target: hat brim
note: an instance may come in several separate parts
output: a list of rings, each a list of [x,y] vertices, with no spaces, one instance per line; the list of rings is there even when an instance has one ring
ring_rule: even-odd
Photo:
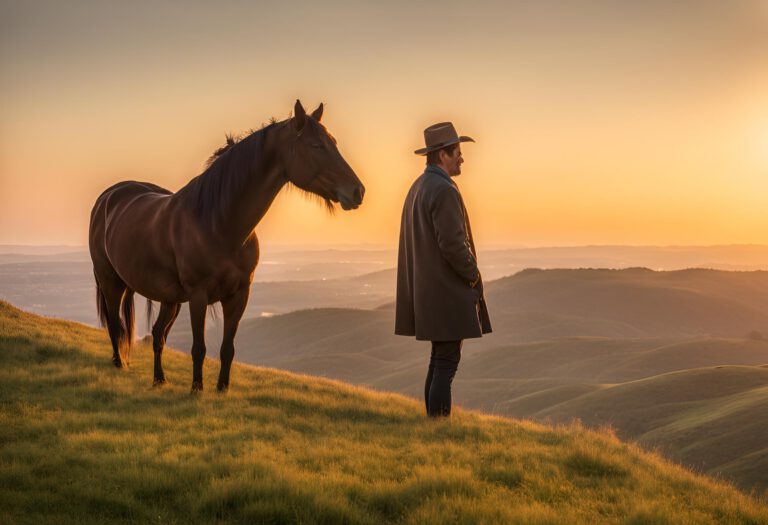
[[[434,145],[416,150],[413,152],[417,155],[425,155],[430,152],[445,148],[452,145],[464,142],[475,142],[475,140],[470,137],[466,136],[459,136],[458,139],[447,142]]]

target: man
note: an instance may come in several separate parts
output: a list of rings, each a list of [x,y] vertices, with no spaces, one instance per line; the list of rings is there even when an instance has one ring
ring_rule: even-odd
[[[457,186],[451,178],[460,175],[463,161],[460,142],[475,142],[470,137],[459,136],[451,122],[443,122],[424,129],[425,147],[414,152],[419,155],[427,155],[427,166],[424,172],[413,184],[406,198],[402,214],[398,260],[395,333],[432,342],[431,357],[425,385],[425,402],[428,416],[449,416],[451,409],[451,385],[459,363],[463,340],[492,332],[483,294],[483,288],[467,213]]]

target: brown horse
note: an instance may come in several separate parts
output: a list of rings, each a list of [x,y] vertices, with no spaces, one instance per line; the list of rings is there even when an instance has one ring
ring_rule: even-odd
[[[133,297],[135,292],[162,305],[152,329],[154,357],[154,384],[165,383],[161,357],[166,338],[183,302],[188,302],[193,334],[193,391],[203,390],[203,364],[206,352],[204,337],[206,311],[209,305],[221,301],[224,320],[223,338],[220,352],[221,366],[217,387],[220,391],[228,389],[231,363],[234,355],[234,337],[246,306],[259,251],[255,228],[282,187],[287,183],[323,198],[331,211],[336,201],[346,210],[357,208],[363,202],[364,186],[338,151],[335,140],[320,122],[323,111],[322,104],[309,116],[297,99],[293,118],[272,123],[237,142],[231,139],[212,156],[208,168],[175,193],[150,183],[125,181],[112,186],[99,196],[92,210],[89,234],[89,245],[97,287],[97,308],[102,325],[107,327],[113,348],[113,363],[118,367],[125,366],[133,337],[134,314]]]

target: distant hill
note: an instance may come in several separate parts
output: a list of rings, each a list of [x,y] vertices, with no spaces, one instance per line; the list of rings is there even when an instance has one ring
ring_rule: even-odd
[[[566,270],[525,270],[515,275],[487,283],[487,298],[495,333],[473,344],[484,348],[567,337],[646,338],[674,340],[705,336],[733,338],[768,337],[768,271],[737,272],[692,269],[669,272],[657,272],[642,268],[620,270],[590,269]],[[359,309],[361,303],[371,305],[364,292],[375,298],[385,294],[391,271],[387,270],[345,281],[330,281],[322,285],[295,283],[274,283],[276,293],[284,293],[315,304],[328,303],[338,307],[351,302]],[[390,302],[377,308],[376,339],[381,340],[392,334],[394,323],[394,310]],[[172,343],[182,349],[191,344],[185,308],[171,333]],[[255,340],[259,337],[246,334],[257,327],[275,335],[284,324],[274,318],[272,322],[249,324],[240,329],[238,340]],[[264,283],[253,289],[251,302],[262,308],[268,300],[270,283]],[[356,295],[324,296],[334,287],[344,287]],[[361,331],[352,324],[357,334]]]
[[[35,256],[58,256],[77,253],[87,254],[87,246],[61,245],[22,245],[0,244],[0,261],[2,261],[2,257],[8,255],[12,255],[16,256],[21,255],[34,257]]]
[[[486,286],[487,298],[492,320],[497,328],[492,336],[498,344],[542,340],[558,337],[589,336],[644,338],[674,337],[683,338],[702,335],[728,337],[741,337],[751,332],[765,333],[768,339],[768,271],[733,272],[717,270],[695,269],[662,272],[640,267],[619,270],[599,269],[558,269],[550,270],[528,269],[511,276],[489,282]],[[378,308],[384,311],[393,311],[393,304],[389,303]]]
[[[746,488],[768,488],[768,365],[762,366],[720,366],[679,371],[617,385],[593,389],[559,403],[553,402],[549,407],[534,414],[535,418],[563,422],[577,418],[590,426],[611,425],[621,438],[636,440],[647,447],[657,447],[668,456],[704,472],[727,476]]]
[[[485,349],[471,353],[467,358],[464,368],[468,375],[492,378],[523,378],[544,377],[596,383],[617,383],[635,380],[668,372],[723,364],[748,365],[768,363],[768,342],[745,339],[697,338],[681,341],[650,339],[623,339],[575,337]]]
[[[151,387],[152,352],[146,345],[135,348],[128,370],[117,370],[109,363],[110,350],[105,332],[74,323],[37,317],[0,301],[0,505],[4,523],[337,523],[360,524],[401,523],[545,523],[556,524],[631,523],[768,524],[768,507],[721,482],[698,476],[609,435],[573,426],[552,427],[457,410],[449,421],[429,421],[420,402],[395,395],[375,393],[336,382],[234,364],[232,389],[226,396],[207,391],[200,395],[189,394],[191,358],[169,349],[166,353],[166,373],[170,383],[161,389]],[[209,360],[204,370],[210,387],[218,365]]]
[[[688,268],[711,268],[723,270],[768,270],[768,245],[742,244],[706,246],[643,246],[593,245],[560,247],[506,248],[479,246],[481,266],[487,279],[491,280],[516,273],[526,268],[609,268],[646,267],[656,270],[674,270]],[[398,247],[365,245],[332,248],[285,246],[262,242],[262,263],[258,270],[257,280],[286,280],[287,273],[294,273],[288,280],[304,280],[345,277],[396,266]],[[0,263],[6,262],[5,255],[21,256],[32,261],[39,255],[56,255],[79,252],[84,260],[89,259],[86,246],[56,246],[0,245]]]
[[[552,336],[571,335],[602,335],[613,337],[620,335],[631,337],[685,337],[703,335],[739,337],[753,330],[768,331],[768,271],[734,272],[699,269],[659,272],[641,268],[620,270],[589,269],[569,270],[527,270],[488,285],[489,304],[497,316],[512,318],[525,314],[531,318],[538,314],[556,322],[549,330]],[[566,325],[570,331],[566,335],[559,325]],[[584,328],[578,329],[578,322],[583,322]]]
[[[510,275],[526,268],[600,268],[619,269],[631,267],[647,267],[654,270],[675,270],[689,268],[710,268],[724,270],[753,270],[768,269],[768,246],[764,245],[667,246],[645,246],[593,245],[589,246],[524,248],[481,250],[478,254],[485,269],[485,274],[495,279],[504,275]]]
[[[87,252],[71,256],[41,256],[34,256],[35,260],[0,263],[0,298],[19,304],[36,313],[51,315],[96,325],[95,288],[92,266]],[[287,270],[268,270],[284,280],[254,282],[251,289],[251,296],[245,316],[253,318],[315,307],[340,307],[375,308],[383,302],[391,300],[394,295],[394,270],[383,270],[355,277],[331,279],[297,280],[310,272],[317,272],[318,268],[307,269],[303,267],[296,270],[296,280],[285,280],[292,274]],[[139,333],[144,333],[144,299],[136,295]],[[180,322],[188,322],[187,308],[184,307]],[[326,273],[342,273],[338,267]],[[259,271],[259,277],[265,277],[265,272]]]
[[[518,273],[524,266],[505,262],[510,257],[541,264],[554,261],[573,264],[584,261],[622,262],[624,256],[636,252],[625,247],[584,247],[591,256],[580,258],[578,249],[553,249],[491,251],[483,261],[492,316],[497,329],[493,339],[497,345],[572,336],[632,337],[688,337],[696,335],[739,337],[750,331],[768,332],[763,316],[766,310],[763,272],[732,272],[701,270],[654,272],[647,270],[528,270]],[[310,308],[362,308],[392,311],[395,289],[395,275],[388,252],[326,250],[314,252],[265,252],[258,267],[245,316],[251,318]],[[0,254],[0,297],[37,313],[71,319],[96,325],[92,268],[87,251],[64,254]],[[700,250],[758,261],[761,248],[733,246]],[[699,253],[692,247],[685,253]],[[625,254],[613,259],[611,253]],[[561,259],[566,252],[572,259]],[[695,260],[693,255],[682,260]],[[496,281],[491,278],[506,276]]]

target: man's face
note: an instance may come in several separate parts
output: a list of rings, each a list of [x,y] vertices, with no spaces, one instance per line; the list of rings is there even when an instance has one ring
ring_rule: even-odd
[[[448,174],[451,176],[456,176],[461,174],[461,164],[464,162],[460,146],[457,146],[451,155],[444,151],[439,154],[443,162],[443,166]]]

